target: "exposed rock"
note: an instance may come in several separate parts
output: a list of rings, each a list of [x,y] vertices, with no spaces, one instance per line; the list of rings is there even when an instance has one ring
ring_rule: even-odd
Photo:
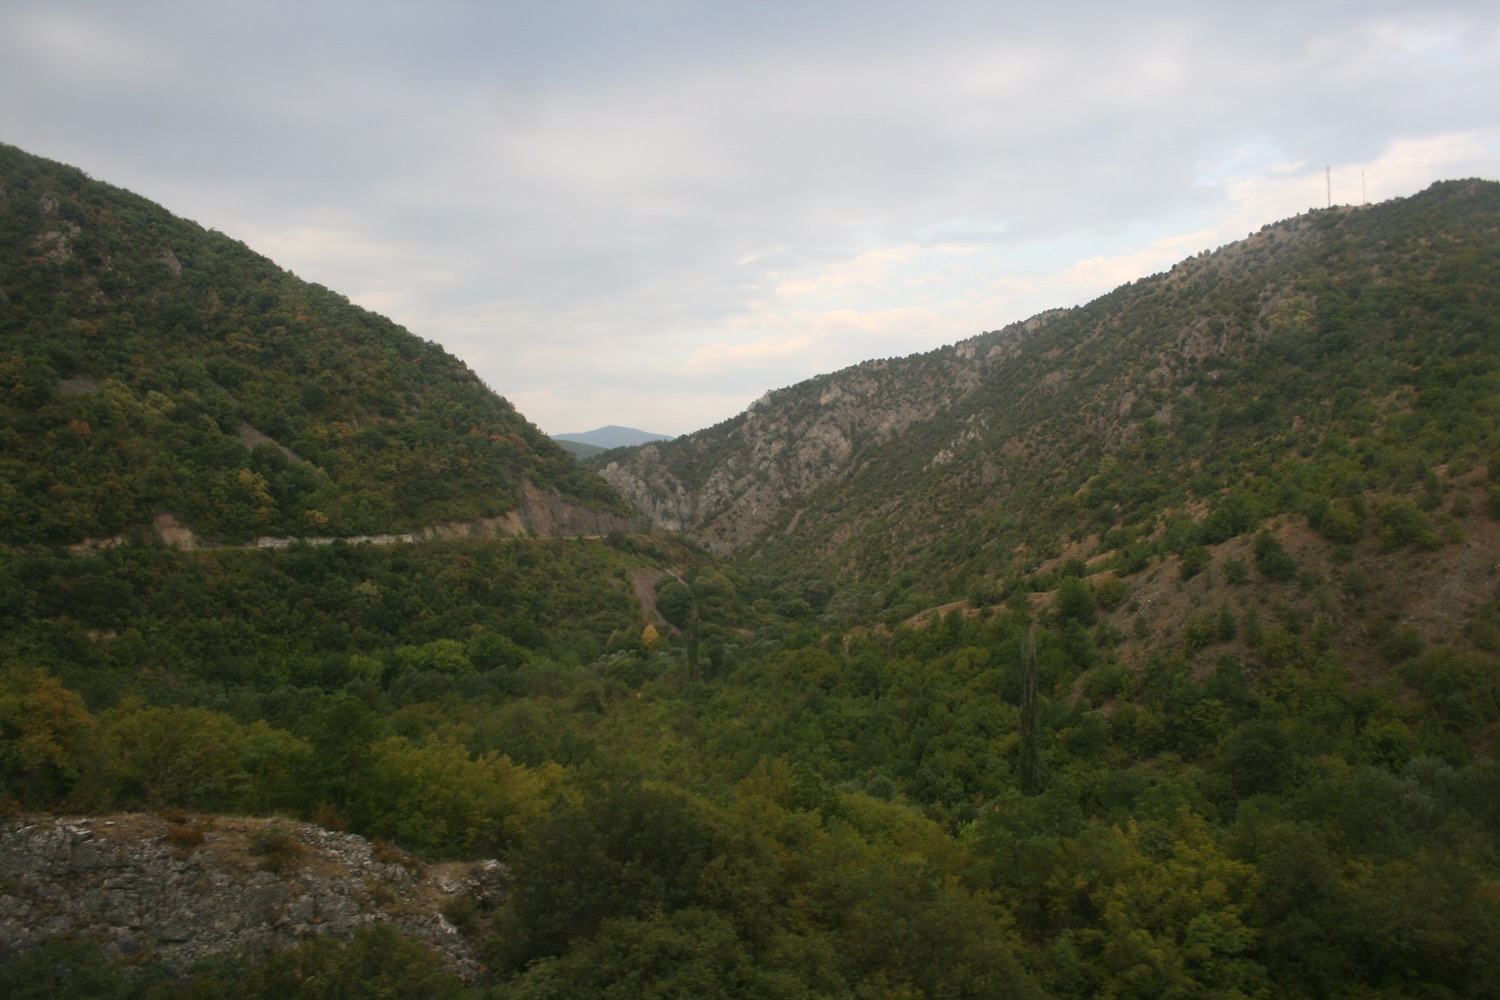
[[[263,444],[270,444],[278,449],[294,464],[303,465],[308,464],[306,459],[245,421],[241,421],[237,424],[236,431],[237,436],[247,449],[251,450]]]
[[[573,504],[553,491],[543,490],[527,480],[523,482],[523,496],[521,506],[502,516],[427,525],[411,531],[349,536],[260,537],[238,548],[283,549],[296,545],[325,546],[340,542],[351,545],[392,545],[434,540],[482,539],[513,536],[527,536],[543,538],[603,536],[616,531],[629,533],[641,530],[638,520]],[[203,545],[193,531],[170,513],[159,514],[153,521],[151,533],[161,544],[188,552]],[[73,555],[89,555],[129,541],[128,533],[105,538],[87,539],[68,547]],[[248,445],[268,442],[280,446],[245,423],[240,424],[240,439]],[[282,447],[291,460],[302,462],[301,458]]]
[[[522,482],[522,502],[518,513],[521,530],[512,533],[528,533],[543,537],[603,535],[613,531],[634,531],[639,529],[635,520],[605,511],[586,508],[572,503],[554,492],[540,488],[529,480]]]
[[[100,382],[92,376],[87,374],[79,374],[67,379],[61,379],[54,383],[54,390],[61,396],[83,395],[94,395],[99,393],[101,388]]]
[[[1065,369],[1058,369],[1047,374],[1039,381],[1036,390],[1040,395],[1048,397],[1057,395],[1065,384],[1073,378],[1072,373]]]
[[[77,224],[69,222],[65,227],[46,231],[36,236],[36,244],[41,258],[57,265],[65,264],[73,255],[72,240],[81,233],[81,229]]]
[[[153,533],[163,544],[185,550],[191,550],[197,547],[197,540],[192,530],[183,525],[171,513],[162,513],[153,520]]]
[[[1024,342],[1068,312],[1053,309],[1025,321],[911,358],[871,360],[791,387],[766,393],[737,417],[715,427],[673,441],[644,446],[592,467],[625,495],[651,526],[682,533],[720,555],[750,551],[781,521],[780,532],[788,535],[800,521],[799,510],[813,492],[854,475],[873,455],[922,424],[941,418],[983,391],[986,375],[1018,356]],[[969,433],[929,458],[929,469],[953,462],[959,447],[976,436]],[[985,478],[985,470],[974,469],[976,482]]]
[[[442,914],[453,902],[471,900],[488,909],[504,901],[507,872],[497,861],[423,867],[392,848],[375,848],[363,838],[302,823],[220,817],[174,822],[162,816],[131,815],[102,818],[11,817],[0,822],[0,958],[62,935],[96,942],[107,954],[155,959],[173,971],[183,971],[210,955],[230,955],[254,960],[310,937],[328,935],[347,940],[362,926],[383,922],[424,942],[448,970],[471,982],[483,970],[469,942]]]
[[[769,392],[736,418],[716,428],[670,442],[643,446],[595,470],[623,493],[653,526],[683,533],[721,555],[750,548],[779,519],[824,485],[847,477],[869,451],[887,444],[912,427],[948,410],[980,388],[982,370],[1007,352],[981,354],[978,338],[922,356],[923,368],[914,379],[909,368],[878,359],[786,389]],[[1010,336],[1020,336],[1020,327],[1008,330]]]

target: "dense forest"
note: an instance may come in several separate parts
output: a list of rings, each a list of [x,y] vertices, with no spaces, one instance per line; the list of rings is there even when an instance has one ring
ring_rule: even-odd
[[[0,542],[74,543],[139,529],[165,511],[209,540],[244,541],[260,536],[355,535],[499,515],[518,506],[524,478],[584,505],[624,512],[620,499],[446,352],[320,286],[300,281],[238,242],[179,219],[138,197],[0,144],[0,435]]]
[[[247,250],[65,168],[0,149],[6,441],[0,564],[0,799],[10,813],[163,813],[190,830],[223,815],[283,816],[351,831],[426,861],[498,857],[511,872],[505,901],[447,913],[485,957],[485,975],[462,982],[419,945],[377,924],[346,941],[316,937],[273,955],[228,955],[184,973],[68,938],[0,956],[0,995],[23,997],[373,996],[886,998],[1099,997],[1479,998],[1500,995],[1500,769],[1492,755],[1500,702],[1500,428],[1497,424],[1494,185],[1439,186],[1435,199],[1471,199],[1472,227],[1420,234],[1422,213],[1399,203],[1324,218],[1385,228],[1392,245],[1434,247],[1419,268],[1342,292],[1371,271],[1370,250],[1286,261],[1319,289],[1316,312],[1295,311],[1244,360],[1220,359],[1218,385],[1172,405],[1138,391],[1119,436],[1049,423],[1047,395],[1004,432],[1040,455],[1050,503],[987,505],[914,461],[947,431],[912,425],[920,447],[871,456],[870,474],[932,496],[949,520],[921,546],[843,557],[846,571],[774,547],[727,558],[667,532],[247,547],[245,538],[280,532],[347,534],[507,512],[526,478],[586,505],[622,509],[620,498],[434,348],[280,272]],[[1177,278],[1142,281],[1092,306],[1126,340]],[[831,483],[810,494],[803,520],[832,547],[866,536],[837,533],[840,493]],[[138,529],[163,511],[179,515],[206,540],[183,550]],[[201,268],[245,267],[224,279],[240,293],[171,291]],[[1325,410],[1286,409],[1301,374],[1328,394]],[[234,506],[242,471],[275,503]],[[426,493],[403,491],[402,462],[421,464]],[[0,883],[2,908],[35,885]],[[241,421],[273,440],[247,447]],[[155,346],[204,341],[195,356]],[[300,321],[324,335],[286,335]]]

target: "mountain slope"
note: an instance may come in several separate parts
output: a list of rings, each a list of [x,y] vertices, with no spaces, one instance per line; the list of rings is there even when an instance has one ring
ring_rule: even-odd
[[[1495,185],[1456,184],[1380,209],[1318,213],[1090,304],[919,358],[872,363],[778,393],[723,427],[648,451],[699,492],[649,498],[740,545],[734,562],[658,534],[558,539],[423,536],[409,545],[172,546],[0,544],[0,818],[0,996],[269,996],[461,996],[1391,997],[1500,995],[1500,770],[1491,754],[1500,720],[1500,470],[1495,353]],[[414,395],[366,397],[361,341],[341,349],[349,314],[304,308],[324,354],[260,330],[237,281],[211,286],[203,324],[237,309],[247,334],[225,353],[201,330],[117,334],[122,301],[138,319],[177,293],[124,256],[87,258],[87,226],[27,228],[8,216],[28,256],[0,258],[6,301],[65,310],[16,324],[8,395],[4,515],[19,496],[53,528],[73,524],[95,496],[135,497],[137,515],[191,503],[219,472],[310,468],[346,519],[423,516],[383,462],[393,454],[485,461],[488,438],[464,431],[507,414],[433,350],[384,371]],[[521,463],[520,495],[558,498],[546,477],[567,470],[538,450]],[[184,273],[235,249],[189,233],[173,254]],[[348,423],[347,466],[316,450],[329,420]],[[248,388],[301,405],[286,436]],[[157,341],[201,348],[206,384]],[[454,510],[484,498],[434,472]],[[96,301],[113,268],[137,278]],[[438,964],[476,975],[468,992]],[[317,298],[287,281],[271,294]]]
[[[238,542],[259,535],[347,535],[506,515],[524,508],[529,483],[550,510],[585,509],[620,518],[629,510],[616,495],[446,352],[323,287],[303,282],[226,236],[204,230],[133,194],[93,181],[78,171],[0,145],[0,429],[5,445],[0,467],[0,542],[72,542],[138,530],[169,513],[206,538]]]
[[[1497,297],[1500,280],[1500,184],[1468,181],[1439,183],[1416,197],[1372,207],[1323,210],[1268,226],[1247,239],[1121,288],[1081,308],[1057,311],[923,355],[869,362],[771,393],[731,421],[692,435],[608,457],[599,470],[658,524],[767,567],[818,566],[851,582],[901,581],[936,598],[1028,574],[1062,552],[1135,570],[1145,554],[1219,543],[1279,514],[1300,513],[1314,523],[1356,520],[1344,533],[1381,531],[1372,513],[1382,498],[1408,497],[1425,519],[1463,475],[1475,471],[1500,444]]]

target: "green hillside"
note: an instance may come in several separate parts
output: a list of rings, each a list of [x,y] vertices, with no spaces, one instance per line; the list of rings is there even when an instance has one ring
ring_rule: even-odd
[[[41,862],[0,838],[0,996],[48,997],[806,998],[1451,1000],[1500,996],[1500,663],[1500,476],[1495,298],[1500,184],[1447,182],[1402,203],[1305,215],[1098,300],[926,355],[867,364],[770,394],[743,416],[684,439],[602,456],[601,467],[659,528],[582,537],[411,536],[401,544],[171,545],[141,527],[169,512],[208,539],[382,530],[506,513],[546,492],[560,504],[609,514],[624,504],[439,350],[278,271],[246,249],[65,169],[6,151],[4,304],[11,379],[3,413],[6,535],[0,549],[0,818],[59,846]],[[112,886],[84,827],[171,851],[199,908],[181,919],[107,903],[80,932],[63,919],[68,886]],[[219,904],[215,880],[274,873],[281,941],[175,961]],[[305,886],[335,874],[303,841],[323,828],[362,834],[379,864],[425,876],[348,881],[349,912],[313,914]],[[478,964],[455,967],[392,923],[430,913],[428,930],[461,937]],[[456,871],[494,859],[501,893],[469,888]],[[44,837],[34,813],[100,817]],[[415,495],[401,463],[428,470],[439,495]],[[116,546],[60,545],[117,532]],[[391,887],[446,884],[440,898]],[[269,506],[236,499],[262,482]]]
[[[324,288],[301,281],[241,244],[74,170],[0,145],[0,427],[5,437],[0,472],[0,543],[72,543],[142,530],[167,513],[207,540],[242,541],[256,536],[352,535],[503,515],[521,505],[525,480],[581,506],[625,514],[621,500],[447,353]]]
[[[1372,208],[1329,211],[1270,226],[1249,239],[1046,320],[1034,331],[978,338],[969,345],[978,357],[1001,354],[980,367],[980,382],[938,418],[913,427],[836,487],[842,502],[837,517],[815,496],[793,535],[768,534],[767,554],[814,546],[831,564],[882,577],[912,565],[918,574],[957,586],[1022,574],[1090,534],[1100,539],[1077,554],[1129,569],[1143,540],[1162,540],[1167,551],[1227,540],[1276,515],[1301,515],[1342,543],[1377,532],[1381,502],[1407,498],[1427,516],[1441,512],[1500,445],[1500,184],[1471,182],[1439,185],[1409,200]],[[941,377],[918,359],[909,378]],[[1369,524],[1353,525],[1357,508],[1369,511]]]
[[[879,593],[897,621],[923,607],[958,600],[991,605],[1018,590],[1054,590],[1052,575],[1066,563],[1129,580],[1186,559],[1187,577],[1213,564],[1246,565],[1248,541],[1263,527],[1308,556],[1316,583],[1364,575],[1357,589],[1402,585],[1398,552],[1420,552],[1447,575],[1476,572],[1472,547],[1492,551],[1488,516],[1500,464],[1500,184],[1466,180],[1439,184],[1417,196],[1381,206],[1324,210],[1268,226],[1243,241],[1125,286],[1080,308],[1055,312],[924,355],[871,362],[769,394],[748,412],[717,427],[599,463],[600,470],[657,521],[763,572],[819,572],[853,595]],[[1416,623],[1428,639],[1452,640],[1452,620]],[[1478,590],[1466,613],[1483,609]]]
[[[1497,272],[1500,268],[1500,184],[1469,181],[1442,183],[1415,197],[1379,206],[1322,211],[1271,225],[1246,240],[1120,288],[1081,308],[1057,311],[923,355],[872,362],[772,393],[731,422],[651,448],[638,466],[618,460],[613,480],[636,489],[643,507],[658,506],[666,493],[654,479],[685,487],[696,505],[668,512],[685,530],[724,552],[817,555],[828,569],[858,577],[896,574],[938,550],[942,579],[1003,578],[1057,552],[1064,538],[1079,531],[1153,533],[1164,510],[1249,502],[1259,517],[1320,504],[1315,497],[1410,490],[1436,468],[1451,479],[1484,464],[1500,443],[1496,422]],[[778,515],[737,533],[732,526],[746,496],[770,500]],[[1115,534],[1100,551],[1113,551],[1125,535]],[[728,477],[735,486],[709,492]]]

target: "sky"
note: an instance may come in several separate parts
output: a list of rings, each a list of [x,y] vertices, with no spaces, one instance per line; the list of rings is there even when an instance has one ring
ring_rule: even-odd
[[[557,435],[616,423],[675,436],[729,419],[767,391],[867,360],[928,351],[1059,306],[1071,306],[1307,209],[1408,196],[1443,178],[1500,178],[1500,3],[1382,0],[911,2],[389,0],[3,0],[0,4],[0,141],[74,166],[239,240],[304,279],[322,284],[446,347],[543,430]]]

